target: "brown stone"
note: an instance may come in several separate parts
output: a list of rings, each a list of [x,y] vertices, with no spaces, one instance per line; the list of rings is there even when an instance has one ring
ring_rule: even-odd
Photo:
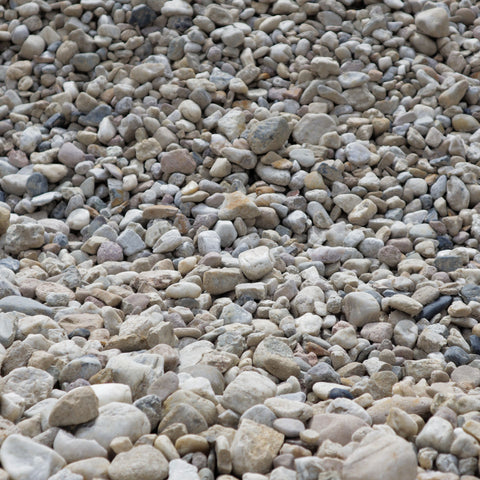
[[[179,173],[190,174],[194,172],[196,168],[196,162],[188,151],[187,149],[179,149],[164,153],[161,158],[161,165],[163,173],[169,174],[178,172]]]
[[[87,386],[73,389],[60,398],[51,411],[49,418],[49,424],[53,427],[69,426],[82,424],[94,419],[98,416],[98,399],[91,387]]]
[[[58,323],[69,335],[73,330],[80,328],[84,328],[90,330],[94,330],[98,328],[104,328],[103,319],[100,315],[96,314],[85,314],[80,313],[76,314],[70,314],[62,318]]]
[[[178,213],[178,208],[174,206],[170,205],[154,205],[146,207],[143,211],[143,218],[147,220],[165,218],[173,217]]]

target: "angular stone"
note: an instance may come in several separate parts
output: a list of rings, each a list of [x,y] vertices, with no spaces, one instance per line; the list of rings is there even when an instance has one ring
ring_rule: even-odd
[[[77,425],[88,422],[97,417],[99,412],[98,405],[98,400],[94,392],[91,387],[80,387],[70,391],[58,400],[51,412],[49,418],[49,425],[59,427],[64,426]]]
[[[235,435],[231,448],[233,470],[236,475],[240,476],[248,472],[265,474],[270,471],[274,457],[275,457],[283,444],[284,436],[275,430],[264,425],[246,419],[241,422],[240,426]]]
[[[249,132],[248,139],[250,147],[255,154],[263,154],[272,151],[279,150],[288,139],[290,133],[290,129],[287,120],[283,117],[279,116],[275,116],[262,121],[255,125]]]
[[[211,269],[206,271],[203,276],[203,288],[209,293],[213,295],[219,295],[234,290],[237,284],[245,282],[245,278],[240,270],[236,268],[223,268],[219,269]],[[1,306],[1,299],[0,301],[0,308]]]
[[[239,260],[240,268],[242,272],[249,280],[254,281],[259,280],[272,271],[274,264],[269,251],[268,247],[262,246],[247,250],[241,253],[238,258]]]
[[[300,373],[300,368],[295,361],[292,350],[290,348],[286,343],[275,337],[268,337],[260,343],[255,350],[253,358],[253,365],[264,369],[281,380],[285,380],[291,376],[299,377]]]

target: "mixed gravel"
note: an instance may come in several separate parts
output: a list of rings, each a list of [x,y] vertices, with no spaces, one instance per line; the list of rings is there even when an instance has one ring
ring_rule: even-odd
[[[473,1],[389,0],[258,0],[79,0],[0,0],[0,480],[472,480],[480,477],[480,6]]]

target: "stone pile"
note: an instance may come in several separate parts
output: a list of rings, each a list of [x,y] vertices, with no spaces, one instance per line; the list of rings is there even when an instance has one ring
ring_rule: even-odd
[[[0,480],[415,480],[472,480],[480,476],[480,7],[473,1],[235,0],[105,0],[0,0]]]

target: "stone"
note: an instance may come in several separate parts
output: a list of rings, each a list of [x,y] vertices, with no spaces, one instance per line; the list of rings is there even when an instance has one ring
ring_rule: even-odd
[[[219,295],[234,290],[237,284],[245,282],[245,278],[239,268],[214,268],[206,271],[203,276],[203,285],[205,290],[212,295]],[[1,299],[0,301],[0,308],[1,306]]]
[[[273,460],[283,443],[284,439],[284,435],[271,428],[244,418],[241,423],[239,428],[236,432],[231,448],[233,471],[236,475],[242,475],[248,472],[255,473],[269,473]]]
[[[387,418],[386,423],[400,436],[406,439],[410,438],[417,434],[418,428],[417,423],[405,412],[399,408],[393,407],[390,411]]]
[[[143,435],[150,433],[150,423],[146,415],[134,406],[124,403],[113,401],[99,408],[99,415],[91,422],[81,427],[76,431],[75,436],[80,439],[95,440],[103,447],[107,449],[113,439],[119,436],[128,436],[133,443]]]
[[[10,210],[4,206],[0,206],[0,235],[2,235],[7,231],[10,224]]]
[[[248,137],[248,141],[251,149],[255,154],[263,154],[272,151],[278,151],[288,139],[290,135],[290,129],[287,120],[283,117],[279,116],[267,119],[260,122],[250,129]]]
[[[154,22],[157,17],[156,12],[147,5],[137,5],[132,9],[131,14],[129,21],[130,25],[138,25],[139,28],[144,28]]]
[[[96,441],[92,440],[77,439],[71,434],[61,429],[60,428],[54,440],[53,445],[54,450],[69,463],[71,463],[82,460],[95,457],[102,457],[107,458],[108,454],[107,450],[99,445]]]
[[[440,7],[435,8],[431,8],[420,12],[415,15],[415,25],[420,32],[434,38],[441,38],[449,35],[449,19],[447,11]]]
[[[162,480],[167,478],[169,469],[168,462],[160,451],[152,446],[148,445],[139,445],[126,452],[122,452],[115,456],[112,462],[108,468],[108,475],[113,480],[132,480],[140,478],[147,480]]]
[[[348,414],[327,413],[314,415],[310,421],[309,429],[316,431],[320,434],[318,441],[319,446],[324,440],[328,440],[345,445],[351,441],[353,433],[360,428],[369,425],[364,421],[356,416]]]
[[[100,63],[100,58],[98,54],[89,52],[90,53],[78,53],[73,56],[70,63],[74,66],[74,68],[80,72],[89,72],[93,71],[96,66]]]
[[[81,162],[85,159],[85,155],[82,150],[81,150],[72,143],[66,141],[62,146],[58,152],[58,158],[59,162],[67,166],[67,167],[74,168],[77,164]]]
[[[262,404],[266,399],[275,395],[276,391],[276,386],[270,379],[255,372],[246,372],[241,373],[225,388],[221,403],[225,408],[229,408],[237,413],[242,414],[247,410],[257,404]]]
[[[321,137],[326,133],[336,130],[336,125],[334,120],[328,115],[322,113],[316,114],[312,113],[308,113],[301,118],[301,119],[295,126],[292,133],[294,141],[299,144],[305,144],[318,145]]]
[[[195,161],[189,152],[185,149],[178,149],[163,153],[161,157],[161,163],[162,171],[168,175],[174,173],[180,173],[189,174],[193,173],[196,167]]]
[[[80,387],[70,391],[59,399],[52,410],[49,417],[49,425],[56,427],[67,426],[83,424],[92,420],[97,417],[99,412],[98,405],[98,400],[93,390],[89,387]]]
[[[348,220],[353,224],[363,226],[367,224],[370,219],[372,219],[377,212],[377,207],[374,202],[368,199],[365,199],[355,206],[348,216]]]
[[[100,264],[106,262],[118,262],[123,260],[123,251],[122,246],[115,242],[109,241],[104,241],[100,246],[97,251],[97,262]]]
[[[412,298],[402,294],[398,294],[388,298],[388,305],[390,308],[399,310],[412,316],[416,316],[421,312],[423,307],[421,303],[417,301]]]
[[[45,242],[44,235],[45,231],[43,226],[36,223],[25,223],[23,224],[11,224],[6,231],[5,246],[5,251],[10,254],[15,255],[26,250],[39,248],[43,246]]]
[[[439,452],[448,453],[452,444],[454,438],[453,433],[453,428],[450,422],[438,416],[432,416],[417,436],[416,441],[417,448],[422,448],[429,447],[433,448]]]
[[[253,357],[253,364],[256,366],[264,369],[281,380],[285,380],[291,376],[299,377],[300,373],[300,368],[294,359],[293,353],[288,345],[275,337],[268,337],[259,344],[255,350]]]
[[[274,265],[268,247],[261,246],[241,253],[238,258],[239,260],[240,268],[242,272],[249,280],[254,281],[259,280],[272,271]]]
[[[28,408],[49,397],[54,385],[55,379],[49,373],[34,367],[21,367],[15,369],[6,376],[2,378],[0,382],[2,393],[4,395],[11,392],[17,394],[25,400],[25,407]]]
[[[66,465],[65,460],[57,453],[49,447],[40,444],[25,436],[17,434],[12,434],[5,439],[0,449],[0,457],[2,466],[13,480],[47,480]]]
[[[238,217],[245,219],[252,219],[257,217],[260,215],[260,211],[257,205],[247,196],[242,193],[237,191],[229,194],[225,194],[225,199],[220,208],[218,214],[219,220],[234,220]]]
[[[379,480],[383,479],[388,480],[413,480],[417,478],[417,461],[415,452],[410,444],[403,439],[392,435],[383,435],[379,434],[372,441],[368,441],[368,436],[361,442],[359,447],[350,454],[346,458],[342,468],[342,479],[349,480],[358,480],[368,478],[374,480]]]
[[[362,327],[369,323],[376,322],[379,320],[380,312],[380,306],[376,299],[370,294],[363,292],[353,292],[348,294],[344,297],[343,304],[343,310],[348,322],[357,327]]]

